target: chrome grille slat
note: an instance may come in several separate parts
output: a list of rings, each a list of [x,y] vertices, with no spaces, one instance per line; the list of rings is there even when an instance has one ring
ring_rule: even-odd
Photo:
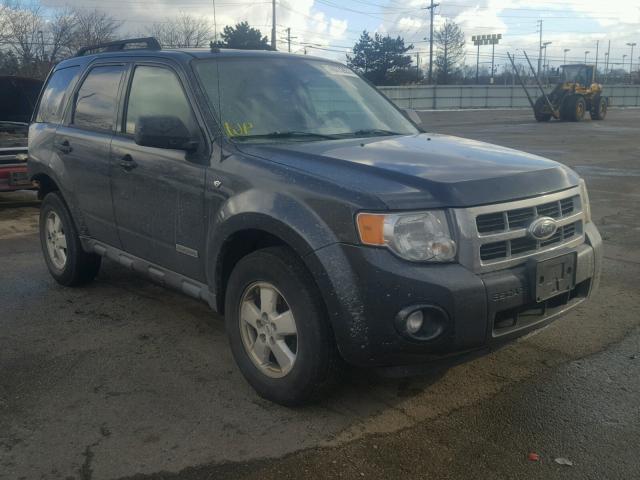
[[[584,242],[584,231],[583,227],[584,217],[579,186],[565,191],[529,199],[490,205],[453,210],[458,229],[459,241],[459,259],[461,263],[478,272],[483,272],[506,268],[524,262],[528,258],[547,251],[568,247],[572,247]],[[558,230],[553,236],[545,240],[537,241],[528,236],[527,228],[534,219],[544,216],[554,218],[558,225]]]

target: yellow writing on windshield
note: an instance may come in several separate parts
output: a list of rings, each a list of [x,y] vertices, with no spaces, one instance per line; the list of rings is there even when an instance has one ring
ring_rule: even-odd
[[[245,122],[239,123],[241,122],[236,123],[224,122],[224,127],[226,134],[230,137],[240,136],[244,136],[249,135],[254,126],[251,122]]]

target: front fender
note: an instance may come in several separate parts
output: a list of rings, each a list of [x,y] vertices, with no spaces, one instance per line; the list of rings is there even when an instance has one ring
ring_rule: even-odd
[[[289,195],[277,192],[252,189],[230,198],[218,211],[209,223],[208,237],[210,241],[207,246],[207,280],[214,293],[218,290],[220,279],[220,267],[225,244],[237,233],[250,230],[263,231],[278,238],[288,245],[302,258],[314,251],[338,241],[331,228],[315,211]]]

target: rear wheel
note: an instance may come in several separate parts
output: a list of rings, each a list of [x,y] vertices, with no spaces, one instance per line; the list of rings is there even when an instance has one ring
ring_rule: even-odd
[[[320,294],[304,265],[291,250],[283,247],[273,247],[253,252],[239,261],[229,279],[225,301],[225,323],[233,355],[243,375],[261,397],[283,405],[293,406],[311,402],[322,397],[335,383],[341,362]]]
[[[590,113],[592,120],[604,120],[606,116],[608,107],[607,98],[599,96],[594,98],[592,102],[592,107]]]
[[[539,122],[546,122],[550,120],[552,116],[551,114],[545,111],[547,107],[545,97],[539,97],[536,101],[534,107],[534,113],[535,119]]]
[[[65,286],[79,286],[91,282],[98,273],[101,263],[101,257],[94,254],[87,253],[83,250],[76,230],[66,205],[57,191],[45,195],[41,208],[39,225],[42,250],[49,272],[57,282]]]

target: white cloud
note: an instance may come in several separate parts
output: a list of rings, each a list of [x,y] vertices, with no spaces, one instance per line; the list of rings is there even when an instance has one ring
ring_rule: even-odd
[[[333,18],[331,18],[329,31],[329,35],[334,39],[339,39],[343,37],[347,29],[348,24],[347,20],[340,20]]]

